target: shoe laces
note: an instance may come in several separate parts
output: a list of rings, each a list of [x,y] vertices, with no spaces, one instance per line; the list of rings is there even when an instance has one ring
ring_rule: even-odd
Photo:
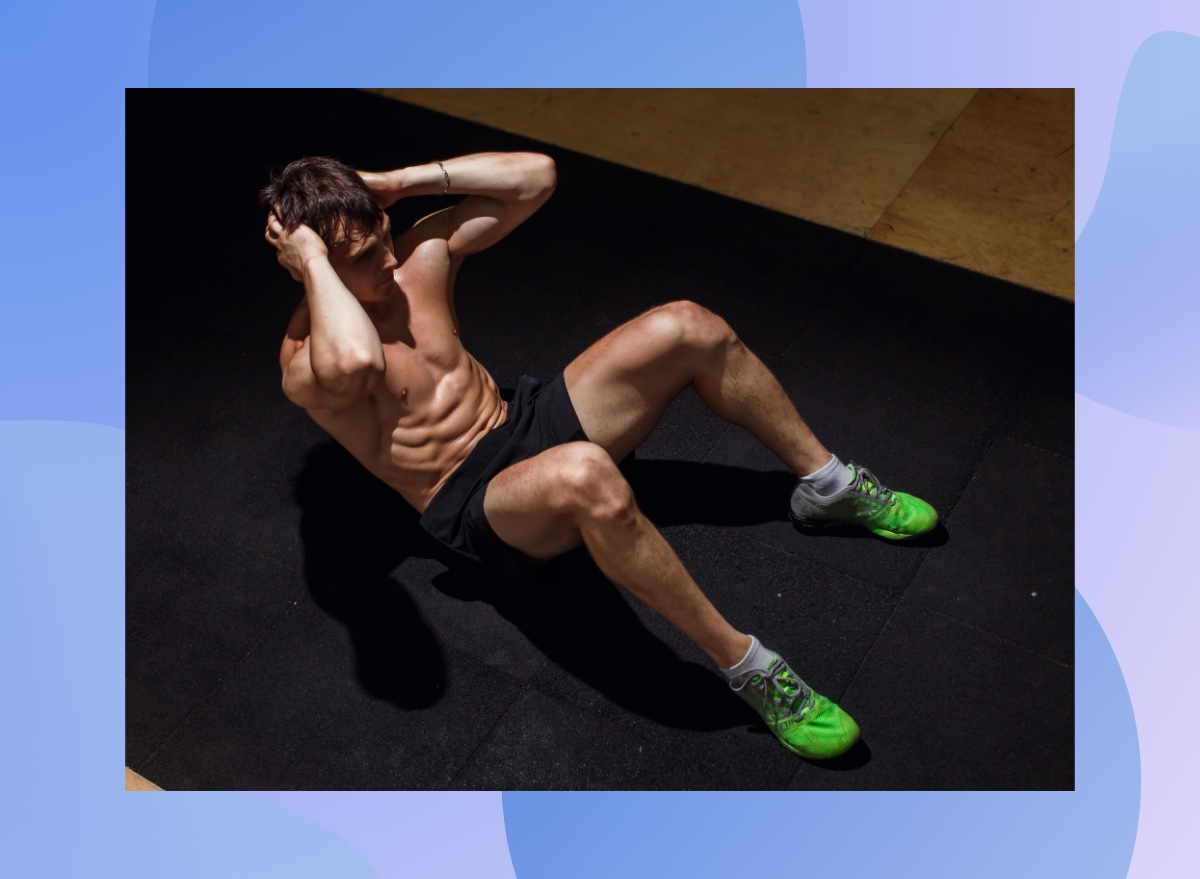
[[[876,498],[885,504],[893,504],[898,500],[893,491],[884,487],[874,475],[867,468],[852,464],[855,470],[855,477],[850,489],[853,491]]]
[[[802,716],[813,704],[812,691],[790,668],[782,658],[777,656],[767,668],[750,673],[740,686],[733,686],[734,691],[740,691],[747,687],[757,693],[764,705],[771,709],[776,716]]]

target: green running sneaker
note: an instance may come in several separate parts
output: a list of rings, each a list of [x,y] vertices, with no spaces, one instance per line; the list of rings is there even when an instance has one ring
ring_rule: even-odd
[[[835,525],[858,525],[878,536],[893,540],[903,540],[926,533],[936,526],[938,519],[936,511],[923,500],[907,494],[886,489],[868,469],[849,463],[853,481],[848,487],[828,497],[818,495],[804,483],[798,483],[791,497],[790,518],[801,531],[813,532]]]
[[[768,727],[789,751],[807,759],[829,759],[845,753],[859,740],[860,732],[854,720],[834,703],[813,691],[790,668],[784,659],[775,654],[765,669],[749,669],[730,681],[730,687],[757,711]]]

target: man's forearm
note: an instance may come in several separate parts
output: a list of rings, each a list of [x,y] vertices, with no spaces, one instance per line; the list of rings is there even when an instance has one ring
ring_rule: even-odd
[[[393,185],[397,188],[399,197],[441,194],[447,190],[447,176],[449,180],[448,194],[485,195],[502,201],[517,202],[542,198],[555,187],[556,179],[554,163],[548,156],[534,153],[492,153],[475,154],[443,160],[440,165],[436,163],[407,167],[393,172]]]
[[[333,390],[342,390],[357,377],[370,372],[381,371],[384,367],[382,344],[374,325],[359,302],[344,285],[325,256],[313,256],[305,261],[303,274],[310,314],[310,354],[313,372],[319,382]]]

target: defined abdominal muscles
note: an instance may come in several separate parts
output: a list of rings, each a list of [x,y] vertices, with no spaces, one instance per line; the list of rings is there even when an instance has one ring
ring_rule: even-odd
[[[478,439],[504,421],[506,407],[493,380],[473,358],[468,358],[463,368],[447,373],[438,380],[431,394],[423,401],[411,401],[413,407],[394,427],[391,433],[391,459],[394,466],[408,470],[424,471],[440,480],[466,458]]]

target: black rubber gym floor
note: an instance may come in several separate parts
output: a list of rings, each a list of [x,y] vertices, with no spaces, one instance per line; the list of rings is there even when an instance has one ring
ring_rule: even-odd
[[[127,104],[127,765],[167,789],[1069,789],[1074,786],[1073,305],[1057,299],[654,176],[360,92],[129,92]],[[813,686],[849,710],[863,729],[863,745],[833,764],[808,763],[786,752],[723,683],[700,650],[601,575],[583,553],[563,557],[526,584],[498,583],[436,546],[403,502],[369,475],[280,393],[278,345],[302,290],[274,263],[255,198],[269,171],[303,155],[333,155],[362,168],[396,167],[479,150],[542,149],[558,161],[559,190],[543,210],[499,245],[468,260],[458,279],[457,306],[464,343],[506,389],[526,373],[549,379],[603,333],[662,301],[689,297],[724,316],[774,371],[826,446],[935,505],[945,524],[930,540],[904,545],[848,534],[801,536],[785,517],[792,478],[771,455],[685,392],[625,470],[645,510],[730,622],[780,651]],[[432,198],[401,201],[392,212],[397,227],[439,207]]]

